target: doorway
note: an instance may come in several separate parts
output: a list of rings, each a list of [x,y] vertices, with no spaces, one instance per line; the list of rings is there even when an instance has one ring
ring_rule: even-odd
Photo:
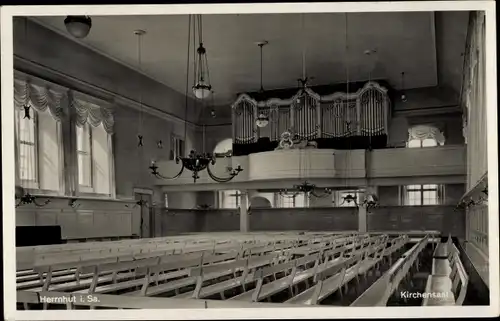
[[[154,229],[154,217],[152,214],[152,195],[148,193],[136,192],[135,195],[135,200],[139,201],[140,200],[144,201],[144,205],[140,207],[140,213],[141,211],[140,218],[141,216],[140,224],[140,228],[141,238],[149,238],[154,237],[153,233]]]

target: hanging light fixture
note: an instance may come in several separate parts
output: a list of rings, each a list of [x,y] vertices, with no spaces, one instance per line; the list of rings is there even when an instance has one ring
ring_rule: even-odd
[[[255,43],[259,46],[260,50],[260,83],[259,98],[264,99],[264,94],[265,92],[263,86],[263,47],[268,44],[268,41],[263,41]],[[256,124],[259,128],[263,128],[267,126],[269,122],[269,117],[263,113],[260,113],[257,118],[256,120]]]
[[[401,97],[401,101],[403,102],[407,102],[407,97],[405,93],[405,72],[401,72],[401,88],[402,86],[401,92],[402,90]]]
[[[207,53],[203,43],[202,16],[198,14],[197,18],[198,22],[198,30],[199,46],[197,50],[197,60],[195,63],[196,84],[193,87],[193,92],[196,98],[200,99],[204,99],[209,97],[211,93],[212,86],[210,84],[209,71]]]
[[[294,198],[298,195],[302,193],[308,198],[311,198],[311,196],[318,198],[322,198],[332,194],[332,190],[330,188],[326,188],[320,189],[315,184],[309,183],[306,179],[302,184],[293,185],[292,193],[288,189],[284,189],[279,191],[279,195],[285,198]],[[302,164],[302,153],[300,153],[299,158],[299,177],[303,177]]]
[[[306,93],[305,92],[308,85],[309,80],[311,80],[315,78],[307,76],[307,72],[306,69],[307,65],[306,60],[307,62],[306,55],[306,44],[305,21],[305,16],[302,12],[301,17],[301,30],[302,52],[302,77],[298,79],[297,80],[300,88],[299,95],[296,102],[300,104]]]
[[[144,138],[142,133],[143,121],[143,104],[142,81],[140,84],[139,99],[140,111],[139,116],[139,120],[137,138],[137,143],[138,147],[144,147]],[[134,30],[134,33],[137,37],[137,62],[138,68],[142,73],[142,38],[146,33],[146,31],[138,29],[139,30]]]
[[[175,158],[176,164],[181,164],[181,168],[177,174],[170,177],[162,174],[157,170],[159,169],[154,160],[151,163],[149,167],[152,175],[159,179],[168,180],[172,180],[181,176],[185,169],[186,169],[192,172],[192,177],[194,180],[194,184],[200,178],[199,173],[206,170],[210,178],[215,181],[221,183],[229,182],[243,170],[239,164],[235,169],[230,163],[226,168],[226,170],[228,175],[224,177],[219,177],[212,171],[211,166],[215,165],[217,157],[215,154],[203,152],[199,153],[195,150],[191,150],[187,156],[178,156]],[[187,135],[187,122],[189,79],[189,71],[190,59],[189,59],[191,44],[191,14],[189,17],[188,38],[187,61],[185,96],[185,103],[184,136],[185,142]],[[232,154],[223,156],[228,159],[232,158]],[[195,33],[193,30],[193,37],[195,37]],[[198,72],[195,69],[195,74]]]
[[[349,56],[348,28],[348,16],[345,12],[345,50],[346,58],[345,56],[346,62],[346,97],[349,97],[350,84],[349,69],[350,65]],[[353,203],[358,207],[357,200],[357,193],[350,192],[342,198],[342,203],[339,205],[341,206],[346,203],[348,204]],[[351,144],[349,139],[349,143],[346,162],[346,176],[347,174],[346,186],[349,187],[349,182],[351,157]],[[351,129],[352,121],[348,118],[345,122],[347,130],[350,135]],[[349,101],[347,98],[345,102],[346,106],[345,110],[347,113],[349,106]],[[342,118],[345,115],[341,115]]]
[[[294,185],[293,188],[293,192],[288,191],[288,189],[281,190],[279,193],[282,197],[289,198],[293,198],[300,194],[300,193],[304,193],[306,197],[310,198],[312,196],[319,198],[323,198],[327,196],[332,194],[332,190],[328,188],[318,189],[315,184],[309,183],[308,181],[304,181],[302,184]]]
[[[92,21],[90,16],[67,16],[64,21],[65,26],[67,30],[73,37],[78,38],[85,38],[89,33],[92,26]]]

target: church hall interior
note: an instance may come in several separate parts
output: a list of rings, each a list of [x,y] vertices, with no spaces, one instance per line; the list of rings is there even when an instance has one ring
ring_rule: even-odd
[[[489,305],[488,189],[485,18],[484,11],[396,12],[49,16],[17,16],[13,18],[15,149],[16,294],[17,310],[100,309],[139,309],[301,307],[432,306]],[[92,300],[72,300],[80,296],[92,295]]]

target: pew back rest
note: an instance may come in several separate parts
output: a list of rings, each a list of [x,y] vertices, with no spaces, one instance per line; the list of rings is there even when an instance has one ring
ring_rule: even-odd
[[[246,267],[248,264],[249,259],[247,258],[242,258],[244,259],[239,259],[232,262],[213,265],[198,267],[191,268],[189,272],[189,276],[200,276],[212,273],[229,270],[232,270]]]
[[[344,253],[344,249],[341,247],[335,247],[335,248],[325,251],[323,255],[327,259],[334,256],[338,254],[342,255]]]
[[[296,265],[296,260],[285,263],[279,264],[273,266],[269,266],[257,269],[256,273],[255,271],[254,279],[261,279],[269,275],[274,274],[281,272],[286,271],[295,267]]]
[[[305,266],[313,262],[315,262],[319,260],[320,254],[318,253],[316,254],[308,255],[295,260],[296,264],[295,266],[300,267]]]
[[[155,266],[149,267],[142,267],[137,269],[136,272],[139,274],[152,274],[164,272],[181,269],[198,266],[201,266],[203,261],[203,255],[199,255],[198,257],[192,258],[187,258],[175,260],[170,260],[167,262],[163,262]]]
[[[238,257],[239,253],[238,251],[231,251],[229,252],[224,254],[216,255],[209,255],[208,257],[206,254],[203,260],[203,264],[210,264],[227,261],[228,260],[232,260]]]
[[[158,258],[150,258],[138,260],[121,262],[100,264],[84,263],[80,269],[80,273],[84,274],[93,272],[95,268],[99,268],[98,269],[100,273],[107,272],[119,272],[129,270],[134,270],[138,268],[145,267],[154,266],[158,264],[161,258],[157,257]]]
[[[317,281],[321,281],[327,279],[343,270],[346,270],[354,264],[358,263],[361,259],[361,255],[358,255],[351,257],[338,264],[336,264],[323,270],[316,274],[316,279]]]
[[[460,291],[458,292],[458,296],[456,300],[456,305],[463,305],[464,300],[466,295],[469,282],[469,277],[462,263],[458,257],[457,259],[458,269],[460,280]],[[457,293],[456,288],[455,289],[454,293]],[[456,255],[458,256],[458,252]]]

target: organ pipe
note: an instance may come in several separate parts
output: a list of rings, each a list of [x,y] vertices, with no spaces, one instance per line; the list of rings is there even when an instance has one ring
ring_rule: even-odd
[[[241,94],[232,106],[233,120],[233,140],[235,144],[247,144],[256,143],[260,137],[255,124],[258,115],[262,113],[269,115],[270,128],[269,135],[270,141],[278,140],[282,132],[292,130],[300,139],[309,140],[320,138],[333,138],[355,136],[371,136],[388,134],[388,122],[390,101],[386,89],[382,87],[376,82],[370,81],[356,93],[347,94],[343,93],[334,93],[330,95],[320,96],[307,87],[289,99],[271,99],[264,101],[257,101],[246,94]]]

